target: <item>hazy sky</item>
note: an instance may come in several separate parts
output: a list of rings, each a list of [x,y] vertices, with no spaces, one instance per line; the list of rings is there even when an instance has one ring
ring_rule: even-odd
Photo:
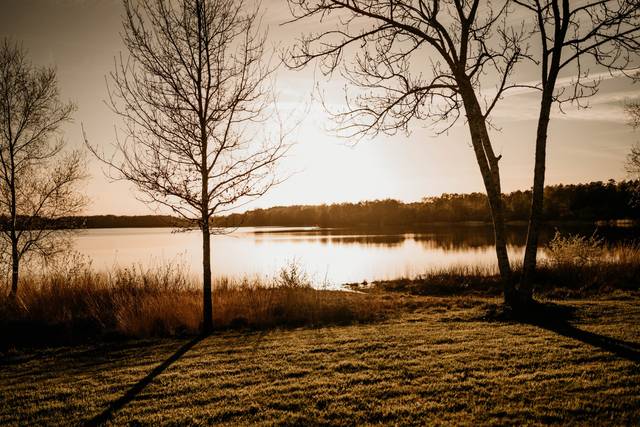
[[[330,134],[327,114],[313,105],[295,136],[297,143],[282,166],[283,171],[296,172],[287,181],[250,206],[310,204],[390,198],[412,201],[444,192],[467,192],[484,190],[464,122],[460,121],[446,136],[435,136],[434,130],[415,122],[410,136],[382,137],[353,144]],[[115,56],[125,52],[120,39],[122,5],[119,0],[0,0],[0,37],[8,36],[23,43],[34,63],[41,65],[56,65],[62,98],[74,101],[78,107],[73,123],[65,127],[66,138],[71,146],[82,147],[81,122],[92,142],[108,149],[114,139],[116,119],[104,103],[106,94],[105,76],[113,68]],[[640,96],[640,87],[620,78],[607,78],[602,82],[600,91],[590,102],[591,108],[586,110],[567,109],[565,115],[555,112],[550,129],[548,154],[547,183],[552,184],[626,178],[624,163],[632,143],[640,137],[626,124],[622,106],[625,100]],[[532,179],[533,149],[538,102],[537,94],[520,94],[506,97],[494,115],[494,122],[501,130],[492,132],[494,147],[503,157],[501,164],[504,191],[530,188]],[[108,182],[96,160],[89,159],[91,178],[85,187],[92,202],[87,209],[87,214],[145,214],[153,211],[135,199],[135,191],[129,184]],[[288,17],[285,0],[262,0],[265,11],[264,24],[269,27],[270,43],[286,46],[310,26],[280,26]],[[293,101],[307,101],[314,88],[313,68],[297,72],[282,69],[278,76],[278,90],[290,109]],[[322,87],[331,92],[344,84],[337,78],[329,82],[320,82]],[[531,69],[520,71],[531,75]]]

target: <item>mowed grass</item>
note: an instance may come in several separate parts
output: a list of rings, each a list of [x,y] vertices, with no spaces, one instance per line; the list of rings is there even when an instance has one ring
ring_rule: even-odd
[[[484,320],[485,315],[498,299],[416,297],[407,311],[379,323],[252,332],[220,332],[200,340],[184,353],[188,339],[147,340],[4,354],[0,366],[0,424],[84,424],[107,410],[110,422],[116,424],[328,425],[393,424],[405,425],[446,424],[637,424],[640,420],[640,365],[637,358],[622,355],[534,325]],[[571,324],[582,331],[627,342],[636,356],[640,350],[640,302],[636,296],[623,299],[564,301],[577,311]],[[184,354],[172,358],[182,347]]]

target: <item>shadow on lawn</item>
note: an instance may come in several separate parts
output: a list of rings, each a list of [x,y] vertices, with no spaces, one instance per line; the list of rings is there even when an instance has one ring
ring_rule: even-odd
[[[576,309],[570,306],[535,302],[532,307],[523,312],[517,313],[500,309],[492,308],[485,318],[489,320],[512,320],[532,325],[604,350],[631,361],[640,363],[640,344],[610,337],[580,329],[569,323],[575,316]]]
[[[115,412],[119,410],[134,399],[139,393],[159,375],[179,359],[187,352],[206,337],[208,335],[200,335],[181,346],[176,352],[155,368],[133,386],[122,396],[110,404],[108,408],[85,423],[86,426],[97,426],[105,423],[112,418]]]
[[[640,362],[640,344],[614,338],[580,329],[565,321],[545,321],[541,322],[526,322],[531,324],[558,334],[568,338],[571,338],[614,354],[618,356],[634,362]]]

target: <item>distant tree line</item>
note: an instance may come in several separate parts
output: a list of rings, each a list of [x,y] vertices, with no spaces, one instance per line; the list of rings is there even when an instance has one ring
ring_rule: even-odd
[[[165,227],[179,227],[188,226],[187,221],[183,219],[168,215],[147,215],[127,216],[105,215],[98,215],[94,216],[75,217],[75,225],[79,228],[120,228]],[[197,224],[193,223],[194,228]]]
[[[351,203],[345,203],[326,205],[286,206],[252,210],[242,214],[233,214],[215,219],[217,226],[311,226],[334,227],[363,226],[395,226],[416,225],[442,222],[491,221],[487,195],[480,193],[468,194],[443,194],[438,197],[425,198],[422,202],[406,203],[391,199]],[[586,221],[628,219],[640,220],[640,209],[633,207],[630,202],[638,181],[626,181],[616,182],[611,180],[607,182],[593,182],[586,184],[546,186],[544,194],[545,200],[543,217],[545,221]],[[514,191],[504,196],[505,216],[506,221],[527,221],[531,202],[531,191]]]
[[[59,230],[89,228],[122,228],[155,227],[182,227],[197,226],[197,224],[189,222],[183,219],[168,215],[94,215],[92,216],[75,216],[61,217],[53,219],[48,218],[28,217],[18,217],[16,221],[16,228],[19,229],[28,226],[35,229],[54,229]],[[9,222],[10,218],[6,216],[0,216],[0,226],[3,226]]]
[[[421,202],[405,203],[392,199],[323,205],[304,205],[280,206],[217,217],[211,220],[214,226],[223,227],[250,226],[318,226],[322,227],[389,226],[408,226],[438,223],[477,222],[490,223],[491,219],[486,194],[477,193],[455,194],[445,193],[439,196],[424,198]],[[640,180],[614,181],[610,179],[607,183],[599,182],[580,184],[546,186],[545,191],[544,221],[574,221],[587,222],[625,219],[640,220],[640,208],[633,205],[635,189],[640,185]],[[197,223],[169,215],[96,215],[57,218],[55,228],[126,228],[149,227],[197,227]],[[514,191],[504,196],[506,221],[526,221],[529,215],[531,191]],[[35,221],[44,228],[52,224],[50,220]],[[8,218],[0,216],[0,223],[6,222]]]

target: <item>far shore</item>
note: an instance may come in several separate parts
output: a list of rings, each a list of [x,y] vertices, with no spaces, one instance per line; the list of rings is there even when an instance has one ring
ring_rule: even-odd
[[[177,218],[168,219],[164,216],[155,216],[139,215],[131,216],[97,215],[72,218],[67,218],[73,225],[65,228],[77,230],[90,229],[137,228],[196,228],[198,227]],[[324,226],[316,224],[286,224],[253,225],[245,224],[220,226],[227,229],[258,228],[264,229],[275,228],[297,229],[304,228],[350,230],[364,230],[362,229],[396,231],[448,227],[492,227],[492,223],[488,221],[454,221],[450,222],[439,221],[426,223],[417,223],[405,225],[356,224],[337,227],[333,226]],[[640,227],[640,221],[634,219],[622,218],[609,220],[549,220],[542,224],[547,227],[612,227],[627,228]],[[527,227],[527,222],[523,220],[515,220],[513,221],[506,221],[506,225],[512,227]]]

